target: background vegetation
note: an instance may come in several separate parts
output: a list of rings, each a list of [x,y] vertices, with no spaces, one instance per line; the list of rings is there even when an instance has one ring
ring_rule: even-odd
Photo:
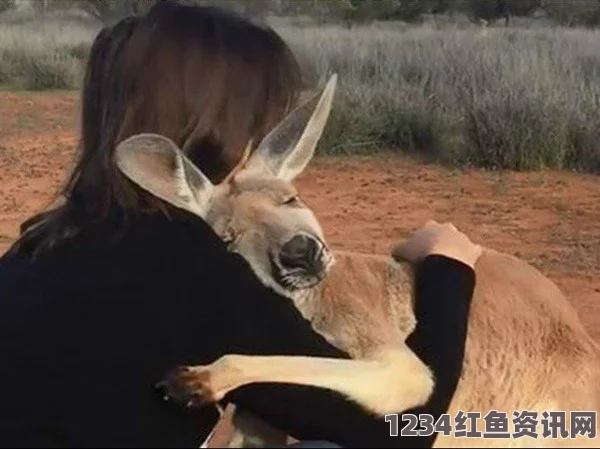
[[[524,170],[548,167],[600,172],[600,31],[594,30],[600,16],[599,1],[469,0],[362,1],[340,0],[222,1],[218,4],[265,19],[285,37],[301,60],[309,85],[318,85],[333,71],[340,73],[340,88],[321,151],[338,152],[389,150],[410,152],[448,163],[497,169],[504,168]],[[36,0],[33,4],[16,0],[0,0],[0,84],[33,90],[78,88],[90,44],[101,26],[129,14],[142,14],[154,0]]]

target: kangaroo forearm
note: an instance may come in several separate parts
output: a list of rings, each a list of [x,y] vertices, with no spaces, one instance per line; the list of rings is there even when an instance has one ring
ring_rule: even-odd
[[[255,383],[284,383],[325,388],[342,394],[375,414],[397,413],[425,403],[433,388],[433,382],[426,366],[405,346],[381,352],[369,360],[345,360],[316,357],[282,356],[259,356],[227,355],[209,366],[189,368],[178,377],[173,379],[169,386],[172,391],[188,390],[190,401],[210,402],[219,401],[231,392],[243,386]]]

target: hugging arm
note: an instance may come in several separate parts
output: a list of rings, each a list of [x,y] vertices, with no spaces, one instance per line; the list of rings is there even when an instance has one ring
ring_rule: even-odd
[[[270,293],[249,273],[250,269],[239,266],[235,273],[248,272],[248,278],[228,282],[231,287],[218,303],[222,309],[219,314],[223,321],[220,328],[237,330],[216,335],[206,335],[205,338],[218,343],[219,347],[214,349],[216,359],[225,354],[256,356],[290,356],[331,359],[342,364],[324,372],[336,381],[328,388],[326,384],[316,382],[320,389],[309,386],[315,372],[307,371],[305,385],[295,385],[276,379],[250,377],[233,364],[224,363],[222,367],[238,375],[238,385],[250,381],[255,383],[241,386],[233,385],[224,396],[223,402],[232,402],[299,440],[327,440],[344,446],[425,447],[431,445],[434,437],[408,437],[390,436],[390,424],[382,417],[373,415],[335,390],[351,395],[354,384],[363,389],[365,382],[369,382],[369,367],[350,359],[349,355],[329,344],[300,314],[290,301]],[[418,356],[430,366],[438,383],[433,393],[422,407],[397,412],[414,414],[427,413],[436,417],[445,410],[455,391],[462,365],[469,307],[475,280],[474,270],[462,263],[440,256],[429,256],[417,270],[416,296],[418,325],[408,342]],[[317,363],[315,380],[322,371],[324,365]],[[340,377],[346,380],[343,389],[339,383]],[[353,384],[353,378],[359,378],[361,382]],[[264,367],[257,366],[259,374]]]
[[[407,339],[407,344],[421,360],[429,366],[435,377],[435,385],[433,393],[425,404],[403,412],[403,414],[422,415],[432,415],[434,423],[446,412],[457,388],[463,366],[471,301],[475,285],[475,275],[473,269],[456,260],[433,254],[425,260],[422,267],[416,272],[416,290],[415,313],[418,323],[414,331]],[[436,435],[418,437],[413,440],[417,447],[432,447]]]

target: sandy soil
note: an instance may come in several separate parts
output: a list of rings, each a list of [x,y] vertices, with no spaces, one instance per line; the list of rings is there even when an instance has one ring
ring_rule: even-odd
[[[451,221],[478,242],[519,256],[532,263],[555,281],[572,300],[592,333],[600,340],[600,207],[600,177],[578,175],[566,172],[496,173],[450,170],[434,165],[426,165],[400,157],[358,157],[317,159],[297,183],[304,200],[315,210],[333,247],[386,254],[392,244],[431,218],[441,221]],[[78,112],[77,95],[68,93],[22,93],[0,92],[0,255],[6,250],[17,235],[20,222],[52,201],[71,165],[77,140]]]

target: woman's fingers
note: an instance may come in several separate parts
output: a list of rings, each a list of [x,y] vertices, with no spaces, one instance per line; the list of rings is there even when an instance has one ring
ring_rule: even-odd
[[[441,224],[433,220],[429,220],[425,225],[416,231],[404,242],[395,246],[392,250],[392,256],[397,260],[404,260],[414,264],[418,263],[428,256],[433,254],[437,254],[456,259],[473,267],[483,249],[478,245],[472,243],[468,237],[457,229],[457,227],[451,223],[445,223]]]

